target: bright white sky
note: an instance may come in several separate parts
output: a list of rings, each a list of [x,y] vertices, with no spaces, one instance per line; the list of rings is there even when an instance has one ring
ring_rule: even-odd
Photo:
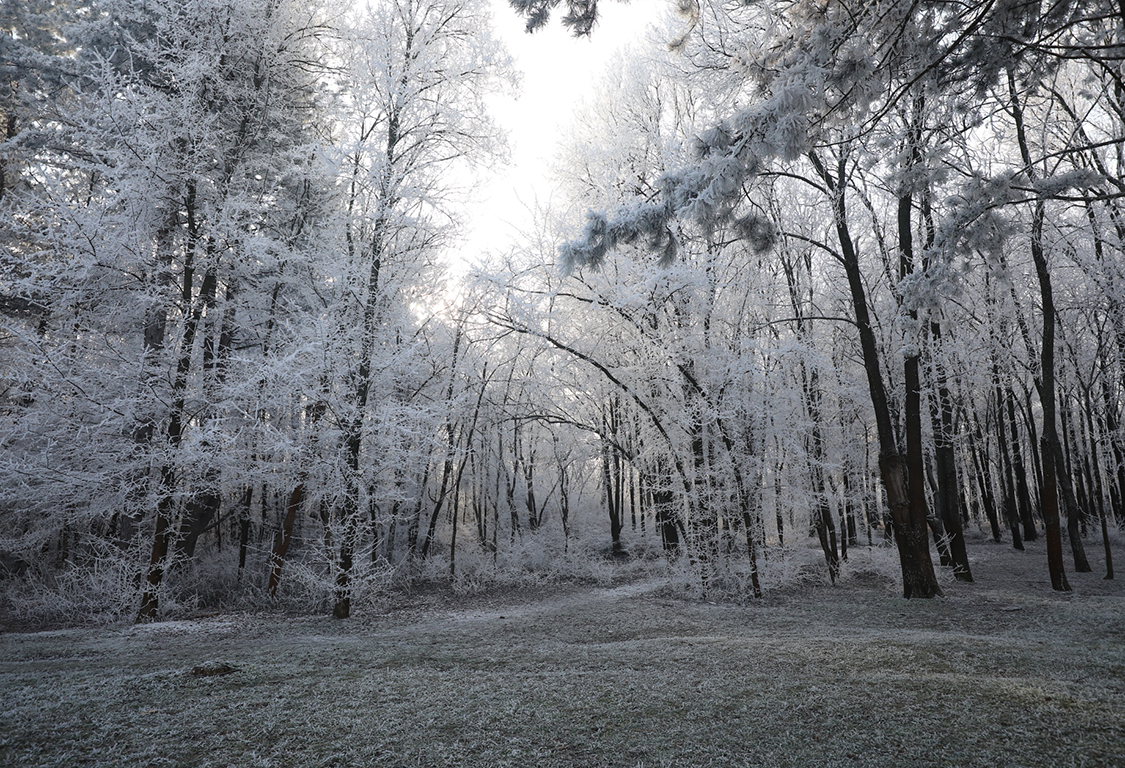
[[[522,81],[517,97],[496,96],[493,115],[507,132],[511,149],[511,166],[501,169],[473,193],[468,219],[468,239],[452,266],[459,273],[486,252],[502,253],[521,230],[529,227],[529,209],[550,199],[549,167],[577,106],[590,97],[617,50],[643,39],[668,10],[668,0],[633,0],[627,4],[608,0],[599,3],[600,20],[589,39],[575,39],[563,28],[555,13],[548,28],[527,35],[524,22],[504,0],[492,0],[496,33],[513,57]]]

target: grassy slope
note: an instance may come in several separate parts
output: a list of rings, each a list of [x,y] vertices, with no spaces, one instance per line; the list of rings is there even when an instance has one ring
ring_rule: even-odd
[[[981,543],[971,547],[978,583],[964,586],[945,579],[946,599],[905,602],[886,578],[863,574],[864,551],[853,552],[852,576],[835,589],[818,582],[776,590],[761,602],[739,607],[681,600],[655,583],[530,595],[496,595],[338,622],[326,617],[228,616],[116,629],[0,635],[0,765],[25,766],[285,766],[406,765],[523,766],[1125,766],[1125,583],[1101,581],[1101,573],[1070,575],[1075,594],[1050,593],[1043,553]],[[236,668],[230,675],[197,676],[193,668],[221,660]]]

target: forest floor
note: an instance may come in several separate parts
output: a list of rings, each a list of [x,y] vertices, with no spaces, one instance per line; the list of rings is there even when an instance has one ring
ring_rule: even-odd
[[[387,611],[340,622],[324,616],[224,614],[138,626],[0,634],[0,765],[11,766],[611,766],[1051,766],[1125,766],[1125,576],[1106,582],[1096,547],[1089,544],[1094,573],[1068,573],[1073,593],[1050,591],[1042,541],[1022,552],[980,541],[969,545],[976,583],[962,585],[943,575],[944,599],[905,601],[874,551],[855,549],[845,579],[835,587],[818,578],[797,579],[743,605],[682,598],[669,581],[642,580],[609,587],[572,586],[488,592],[461,598],[434,590]],[[865,556],[883,567],[864,569]]]

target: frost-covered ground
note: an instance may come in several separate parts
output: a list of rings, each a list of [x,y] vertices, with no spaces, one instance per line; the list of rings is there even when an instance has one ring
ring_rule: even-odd
[[[944,577],[945,599],[905,602],[887,576],[887,551],[854,551],[846,580],[832,588],[818,578],[794,579],[759,602],[737,605],[682,599],[676,586],[652,580],[607,587],[562,587],[478,594],[466,599],[432,591],[399,608],[342,622],[323,616],[225,615],[131,627],[0,635],[0,764],[14,766],[812,766],[1125,766],[1125,578],[1104,582],[1099,558],[1092,574],[1069,574],[1074,593],[1050,592],[1041,542],[1024,553],[979,541],[970,547],[977,583],[963,586]]]

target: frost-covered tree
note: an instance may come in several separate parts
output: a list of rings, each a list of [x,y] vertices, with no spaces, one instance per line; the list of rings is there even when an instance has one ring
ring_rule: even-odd
[[[67,71],[66,62],[72,49],[62,30],[77,18],[78,6],[37,0],[12,0],[0,9],[0,123],[1,128],[0,139],[6,145],[0,152],[0,202],[20,177],[21,157],[34,150],[37,142],[29,136],[20,146],[14,141],[27,124],[42,117],[51,110],[51,101],[59,96],[62,89],[61,81]]]
[[[482,3],[390,0],[358,9],[310,9],[277,0],[219,0],[189,3],[106,0],[56,22],[35,4],[5,5],[5,117],[3,218],[4,403],[3,464],[15,482],[4,485],[5,555],[39,564],[45,551],[61,562],[112,555],[144,584],[140,618],[156,617],[169,568],[192,558],[201,539],[221,546],[224,530],[234,528],[241,579],[257,537],[272,538],[268,591],[279,589],[283,564],[307,527],[323,534],[308,556],[328,559],[337,585],[337,615],[349,612],[351,570],[358,548],[369,544],[373,558],[390,558],[397,533],[414,553],[428,491],[426,466],[439,450],[442,413],[459,394],[440,386],[457,372],[454,334],[441,316],[450,300],[439,258],[457,231],[456,209],[478,165],[501,155],[502,138],[485,115],[485,95],[510,80],[507,57],[490,35]]]
[[[37,303],[40,321],[13,326],[12,362],[27,393],[28,405],[11,414],[5,430],[5,457],[16,482],[7,488],[11,530],[25,553],[50,538],[117,542],[128,549],[139,548],[138,529],[149,539],[141,618],[155,617],[161,585],[177,539],[189,556],[196,537],[217,517],[224,484],[255,399],[244,387],[270,299],[268,275],[303,242],[299,223],[317,217],[315,141],[316,69],[323,26],[317,15],[284,3],[226,2],[183,4],[110,2],[92,6],[65,33],[74,50],[51,111],[20,131],[12,143],[38,146],[23,166],[20,192],[6,198],[5,293]]]
[[[990,4],[951,7],[941,3],[803,3],[746,5],[690,4],[690,28],[675,45],[719,96],[722,114],[699,136],[694,160],[661,177],[659,194],[630,201],[615,210],[591,212],[583,236],[562,246],[562,260],[571,267],[602,265],[611,251],[639,243],[659,252],[667,264],[677,255],[683,221],[708,229],[737,225],[747,242],[769,246],[774,227],[753,206],[746,192],[778,173],[811,178],[831,204],[837,241],[833,254],[845,272],[874,410],[883,482],[895,523],[907,595],[928,596],[939,592],[929,563],[920,369],[923,336],[914,330],[891,347],[904,353],[904,447],[897,427],[896,404],[884,381],[889,372],[871,311],[870,279],[852,222],[858,213],[847,201],[856,197],[873,220],[898,221],[896,234],[873,243],[885,256],[896,250],[898,270],[884,257],[884,272],[896,287],[902,326],[922,329],[920,311],[933,314],[932,300],[953,285],[951,263],[980,254],[989,237],[1008,237],[1013,213],[1032,200],[1031,249],[1044,309],[1037,389],[1044,412],[1042,463],[1042,506],[1053,585],[1064,590],[1055,485],[1057,445],[1052,386],[1054,314],[1047,257],[1040,247],[1043,200],[1064,200],[1067,189],[1091,187],[1088,176],[1036,169],[1020,114],[1037,78],[1081,57],[1093,60],[1102,74],[1119,66],[1112,37],[1119,34],[1120,8],[1104,2],[1017,6]],[[1007,170],[997,178],[952,182],[932,156],[959,126],[965,137],[977,129],[990,107],[1014,116],[1001,141],[1019,148],[1022,181]],[[884,174],[880,185],[894,200],[865,198],[858,181],[872,169]],[[956,118],[943,124],[944,136],[925,126],[931,106]],[[537,26],[553,4],[515,4]],[[948,425],[951,403],[939,403],[936,427],[939,438]],[[961,193],[950,206],[935,207],[942,186]],[[594,9],[570,5],[572,15]]]
[[[591,271],[555,279],[523,273],[514,276],[493,319],[501,325],[544,342],[555,356],[571,357],[588,378],[581,401],[591,410],[568,409],[575,426],[602,437],[600,467],[613,547],[618,550],[627,507],[629,521],[651,514],[667,548],[684,545],[708,582],[723,568],[718,559],[723,540],[742,536],[752,554],[762,534],[742,420],[732,416],[747,405],[736,379],[753,375],[738,358],[747,341],[729,326],[758,284],[742,282],[746,276],[727,232],[681,231],[681,261],[673,271],[649,265],[643,251],[619,253],[603,274]],[[566,145],[558,163],[563,199],[573,206],[610,205],[639,196],[657,195],[660,171],[681,162],[694,122],[710,111],[692,90],[668,75],[667,62],[655,57],[623,62],[599,87],[599,97],[577,118],[576,139]],[[532,306],[516,297],[538,294],[551,298]],[[556,257],[548,251],[537,257],[553,263]],[[535,319],[536,310],[549,313],[543,322]]]
[[[510,78],[508,57],[490,34],[486,5],[476,0],[384,0],[359,13],[341,56],[348,64],[340,85],[348,94],[339,117],[338,163],[343,200],[340,282],[333,308],[335,327],[325,342],[326,401],[340,437],[339,472],[343,486],[333,507],[338,533],[336,616],[347,617],[350,611],[350,578],[363,510],[393,507],[381,484],[388,474],[380,464],[387,456],[379,441],[395,441],[386,431],[413,427],[392,417],[393,409],[419,393],[420,382],[411,380],[410,370],[421,355],[432,354],[419,337],[420,327],[441,289],[436,258],[457,233],[452,207],[471,169],[498,156],[504,145],[487,115],[485,96]],[[441,378],[455,375],[458,344],[453,342],[450,368]]]

